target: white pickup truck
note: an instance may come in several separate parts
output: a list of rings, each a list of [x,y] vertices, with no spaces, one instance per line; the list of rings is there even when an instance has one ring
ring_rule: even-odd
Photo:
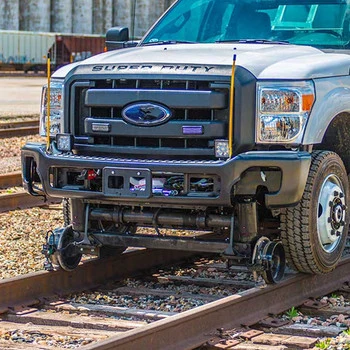
[[[55,229],[44,249],[50,269],[52,262],[70,271],[78,265],[83,253],[100,252],[101,256],[119,253],[129,246],[221,253],[233,263],[246,265],[270,283],[281,280],[286,265],[305,273],[326,273],[334,269],[342,256],[348,235],[349,217],[350,127],[350,58],[349,3],[344,0],[177,0],[136,46],[129,41],[127,28],[113,28],[107,34],[107,46],[113,50],[58,70],[52,75],[50,114],[48,119],[47,86],[43,90],[41,126],[42,134],[50,133],[47,144],[27,143],[22,150],[24,184],[31,194],[63,198],[66,227]],[[154,227],[154,234],[143,234],[142,226]],[[180,235],[167,229],[191,230]]]

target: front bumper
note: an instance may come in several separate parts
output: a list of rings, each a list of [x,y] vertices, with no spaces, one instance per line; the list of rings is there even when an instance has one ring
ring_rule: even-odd
[[[148,205],[162,207],[166,206],[195,207],[232,206],[232,200],[233,186],[237,184],[245,172],[250,169],[278,169],[281,173],[281,183],[278,190],[271,193],[266,194],[265,203],[269,208],[291,206],[299,202],[305,187],[311,160],[310,154],[306,152],[284,151],[268,151],[246,152],[226,161],[219,160],[213,161],[182,161],[160,160],[144,160],[81,156],[70,154],[51,154],[46,152],[45,145],[36,143],[27,143],[22,149],[22,173],[24,187],[32,194],[33,173],[31,166],[34,162],[45,194],[52,197],[67,198],[78,198],[88,200],[95,200],[112,204],[123,205]],[[134,176],[145,173],[146,182],[151,182],[154,174],[170,173],[175,174],[184,174],[185,178],[207,176],[216,179],[218,190],[210,195],[187,192],[186,195],[168,196],[157,196],[153,194],[150,186],[142,192],[129,193],[126,189],[118,189],[115,194],[106,185],[103,191],[95,191],[57,186],[54,178],[55,170],[71,168],[76,170],[97,169],[102,169],[102,177],[116,173],[122,176]],[[108,182],[102,178],[103,184]]]

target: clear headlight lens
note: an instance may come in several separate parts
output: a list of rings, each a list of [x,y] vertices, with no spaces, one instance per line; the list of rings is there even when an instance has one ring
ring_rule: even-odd
[[[257,112],[256,143],[286,143],[297,144],[301,142],[306,123],[315,100],[315,93],[313,83],[309,81],[304,82],[272,83],[264,82],[257,85]]]
[[[62,132],[63,114],[63,82],[59,81],[52,80],[50,84],[50,136],[54,136],[58,133]],[[42,90],[41,102],[40,125],[40,136],[46,136],[47,134],[46,130],[47,126],[48,102],[47,89],[49,88],[45,85]]]

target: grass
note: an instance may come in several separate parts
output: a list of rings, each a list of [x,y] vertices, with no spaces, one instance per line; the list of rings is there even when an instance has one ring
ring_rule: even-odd
[[[294,307],[291,308],[291,309],[286,312],[287,317],[290,319],[291,319],[298,316],[298,312],[296,308]]]
[[[329,346],[331,342],[331,339],[327,338],[323,340],[320,340],[315,346],[316,348],[321,349],[328,349]]]

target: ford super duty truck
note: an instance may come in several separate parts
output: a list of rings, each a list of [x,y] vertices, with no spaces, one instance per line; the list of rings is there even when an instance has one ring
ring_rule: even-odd
[[[298,271],[315,274],[327,273],[336,267],[345,249],[349,225],[350,109],[350,6],[346,0],[177,0],[136,46],[129,41],[127,28],[113,28],[107,34],[108,52],[62,68],[52,74],[49,99],[47,85],[43,88],[40,127],[44,143],[27,143],[22,150],[23,182],[30,194],[62,198],[65,227],[55,228],[44,247],[48,268],[58,265],[67,270],[76,268],[83,254],[94,252],[102,255],[119,254],[129,246],[220,253],[235,264],[244,264],[270,282],[277,282],[282,278],[286,264]],[[153,231],[145,231],[142,227],[152,227]]]

